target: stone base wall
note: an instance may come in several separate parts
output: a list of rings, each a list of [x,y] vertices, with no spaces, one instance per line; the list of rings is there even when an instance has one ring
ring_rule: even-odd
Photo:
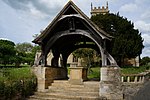
[[[82,84],[83,84],[83,81],[87,80],[87,68],[81,67],[70,67],[70,77],[69,82],[72,84],[77,84],[75,85],[79,84],[77,85]]]
[[[47,86],[50,86],[53,81],[53,80],[58,79],[66,79],[67,77],[67,69],[65,68],[57,67],[59,68],[49,67],[43,67],[39,66],[37,67],[33,67],[33,70],[32,70],[37,77],[37,79],[38,87],[37,85],[38,91],[43,91],[49,87]]]
[[[118,67],[111,67],[107,66],[109,67],[102,67],[101,70],[101,77],[100,86],[100,90],[99,95],[102,97],[107,98],[107,100],[123,100],[122,85],[121,81],[120,68]]]

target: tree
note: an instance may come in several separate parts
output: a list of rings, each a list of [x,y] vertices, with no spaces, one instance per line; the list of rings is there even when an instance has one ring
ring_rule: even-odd
[[[83,59],[84,64],[88,67],[92,67],[96,58],[98,58],[100,57],[96,55],[96,51],[94,49],[88,48],[80,48],[76,50],[73,52],[73,54],[75,57]]]
[[[118,13],[117,15],[113,14],[107,14],[103,15],[99,14],[100,15],[92,16],[91,19],[92,21],[109,34],[114,37],[111,42],[107,41],[107,48],[111,54],[116,60],[118,62],[119,66],[122,66],[122,62],[124,62],[124,58],[134,58],[142,53],[142,49],[144,48],[143,44],[143,40],[141,36],[141,33],[136,29],[134,29],[134,24],[127,20],[127,18],[120,17],[120,16]]]
[[[40,46],[36,45],[34,45],[31,52],[32,52],[35,57],[36,52],[40,50]]]
[[[34,47],[31,43],[28,43],[24,42],[26,43],[18,43],[16,46],[17,54],[17,58],[15,59],[18,59],[18,63],[29,63],[27,64],[32,65],[34,61],[35,55],[38,49],[39,51],[40,49],[40,47],[35,45]]]
[[[86,66],[88,68],[88,72],[89,74],[92,70],[91,69],[91,65],[94,60],[93,56],[94,54],[94,50],[89,48],[80,48],[76,50],[73,52],[73,55],[78,58],[83,59],[82,63],[81,61],[82,66]]]
[[[23,42],[25,43],[20,43],[16,44],[16,50],[20,52],[25,52],[23,53],[31,52],[33,47],[31,43]]]
[[[15,56],[16,54],[15,46],[14,42],[7,40],[0,40],[0,60],[1,62],[0,63],[4,64],[6,66],[7,63],[8,65]]]
[[[147,57],[144,57],[141,59],[141,63],[139,64],[144,65],[148,65],[150,62],[150,57],[146,56]]]
[[[25,62],[29,64],[29,65],[33,65],[35,58],[35,56],[36,52],[40,50],[40,46],[35,45],[35,47],[34,45],[31,51],[31,52],[26,53]]]
[[[30,56],[26,54],[31,53],[33,47],[31,43],[23,42],[25,43],[20,43],[16,44],[16,48],[17,52],[15,59],[15,63],[17,67],[22,63],[24,64],[25,63],[29,62],[28,58],[29,60],[30,58]]]

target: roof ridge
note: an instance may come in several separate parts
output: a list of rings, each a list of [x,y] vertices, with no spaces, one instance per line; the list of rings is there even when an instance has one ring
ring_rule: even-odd
[[[81,9],[76,6],[72,0],[69,0],[62,9],[56,16],[52,21],[44,30],[44,31],[41,32],[41,33],[37,38],[32,41],[32,42],[37,43],[43,42],[39,40],[44,37],[45,38],[49,32],[51,28],[52,29],[54,27],[57,22],[57,20],[58,20],[62,17],[65,12],[68,12],[66,11],[70,8],[68,7],[72,7],[75,12],[79,14],[84,18],[85,18],[90,25],[95,27],[95,28],[99,35],[99,33],[100,33],[106,37],[107,37],[108,40],[111,36],[101,29],[89,19],[89,17],[81,11]]]

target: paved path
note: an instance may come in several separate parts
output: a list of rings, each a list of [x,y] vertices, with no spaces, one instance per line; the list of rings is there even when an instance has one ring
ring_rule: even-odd
[[[150,79],[149,82],[145,84],[143,88],[140,89],[133,99],[134,100],[150,100]]]

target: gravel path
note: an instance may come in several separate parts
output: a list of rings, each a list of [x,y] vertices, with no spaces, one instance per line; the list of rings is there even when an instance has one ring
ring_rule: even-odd
[[[140,89],[133,99],[134,100],[150,100],[150,79],[149,82],[146,83],[143,88]]]

